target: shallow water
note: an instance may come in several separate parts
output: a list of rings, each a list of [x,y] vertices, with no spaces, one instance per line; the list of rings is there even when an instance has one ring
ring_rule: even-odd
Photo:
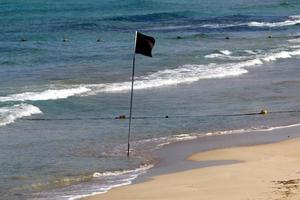
[[[48,198],[61,199],[68,199],[97,192],[104,192],[112,187],[130,183],[138,174],[142,173],[155,162],[150,155],[153,150],[169,143],[222,133],[246,133],[250,130],[282,126],[299,123],[299,112],[272,113],[266,116],[257,115],[227,116],[234,114],[259,112],[263,108],[272,111],[299,111],[299,71],[298,66],[300,55],[299,13],[300,5],[296,0],[285,3],[281,1],[188,1],[190,2],[160,0],[150,1],[140,1],[132,0],[124,2],[113,0],[98,1],[90,0],[82,2],[78,0],[70,2],[52,1],[2,1],[0,5],[0,105],[0,194],[6,199]],[[132,131],[132,157],[129,161],[126,156],[128,120],[114,120],[119,115],[128,115],[130,81],[133,44],[135,30],[139,30],[156,38],[156,45],[153,51],[153,59],[137,55],[134,101],[134,117]]]

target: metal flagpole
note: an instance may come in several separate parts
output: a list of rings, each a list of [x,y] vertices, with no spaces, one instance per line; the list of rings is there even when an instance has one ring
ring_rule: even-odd
[[[127,153],[127,157],[129,157],[130,151],[130,141],[131,129],[132,113],[133,96],[134,77],[135,69],[135,62],[136,48],[137,32],[136,30],[135,37],[135,43],[133,57],[133,61],[132,76],[131,93],[130,104],[130,108],[129,121],[128,138],[128,144]]]

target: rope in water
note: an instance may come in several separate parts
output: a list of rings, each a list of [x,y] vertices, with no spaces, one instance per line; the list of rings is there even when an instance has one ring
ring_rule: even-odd
[[[202,115],[174,115],[154,116],[140,116],[132,117],[132,119],[161,119],[180,118],[194,118],[215,117],[229,117],[250,116],[256,115],[277,114],[296,113],[300,113],[300,110],[295,110],[277,111],[273,111],[269,112],[266,110],[261,110],[260,112],[256,113],[257,112],[250,113],[246,113],[226,114],[222,114]],[[94,117],[82,118],[78,117],[72,118],[28,118],[22,120],[42,121],[57,121],[64,120],[68,121],[85,120],[125,120],[130,119],[125,115],[119,115],[121,116],[113,117]]]

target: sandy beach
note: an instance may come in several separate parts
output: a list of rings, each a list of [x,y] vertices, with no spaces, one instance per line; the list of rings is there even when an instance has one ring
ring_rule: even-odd
[[[119,199],[128,200],[139,199],[151,200],[155,199],[159,200],[174,199],[196,199],[215,200],[219,199],[228,200],[254,200],[272,199],[276,200],[283,199],[300,199],[300,139],[296,138],[277,143],[215,150],[195,154],[188,157],[189,160],[198,161],[221,160],[234,160],[239,162],[233,164],[208,167],[174,173],[155,177],[150,180],[143,183],[126,186],[114,189],[105,194],[98,195],[87,198],[84,200],[107,200]]]

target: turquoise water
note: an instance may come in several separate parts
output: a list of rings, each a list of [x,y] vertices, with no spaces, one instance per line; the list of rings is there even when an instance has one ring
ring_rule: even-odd
[[[2,199],[71,199],[90,194],[104,192],[113,187],[128,184],[155,163],[149,154],[155,149],[172,142],[217,134],[246,133],[254,129],[264,129],[299,123],[299,112],[276,113],[263,117],[258,115],[236,116],[225,116],[231,114],[259,112],[263,108],[273,111],[299,110],[299,91],[300,25],[300,3],[296,1],[251,1],[246,0],[224,1],[218,0],[185,2],[173,0],[139,1],[135,0],[121,1],[94,1],[40,1],[2,0],[0,4],[0,115],[0,195]],[[134,117],[132,131],[132,157],[129,161],[126,156],[128,121],[113,119],[120,115],[128,115],[130,80],[135,30],[156,37],[153,59],[137,55],[134,101]]]

